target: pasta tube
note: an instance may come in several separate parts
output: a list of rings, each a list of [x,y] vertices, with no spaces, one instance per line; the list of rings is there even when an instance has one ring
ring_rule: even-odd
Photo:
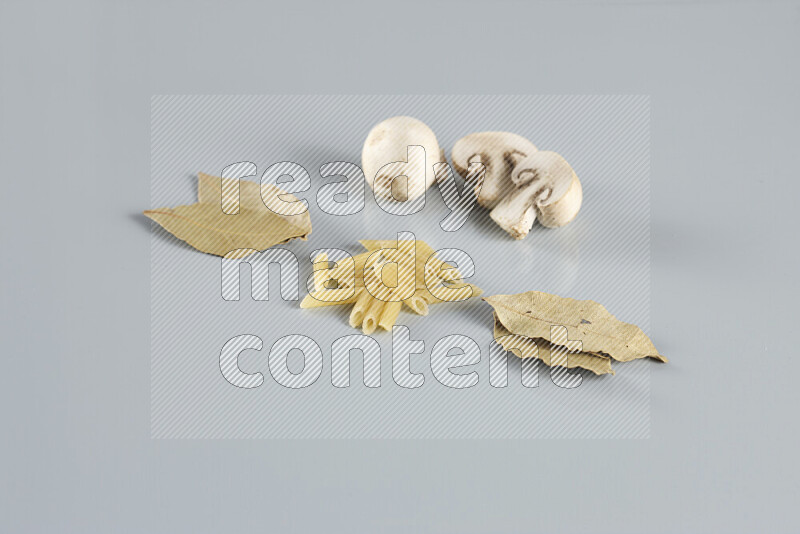
[[[354,305],[349,318],[350,327],[357,328],[361,326],[367,310],[370,305],[373,298],[366,290],[362,290]]]
[[[380,328],[388,331],[393,328],[403,307],[425,317],[429,312],[429,305],[441,302],[464,300],[481,294],[481,289],[464,281],[458,269],[436,257],[433,249],[424,242],[416,240],[366,240],[360,242],[368,251],[336,261],[334,267],[327,267],[332,263],[326,254],[320,254],[314,259],[313,278],[315,288],[300,304],[302,308],[322,307],[337,304],[349,303],[353,304],[348,323],[368,335]]]
[[[381,315],[386,303],[382,300],[373,298],[370,302],[370,304],[364,316],[362,329],[363,329],[364,334],[368,335],[373,333],[377,329]]]
[[[313,267],[313,279],[315,291],[325,290],[325,282],[329,281],[328,270],[328,257],[326,253],[321,253],[315,257]]]
[[[299,306],[304,309],[344,304],[356,302],[363,289],[344,288],[342,289],[324,289],[310,293],[304,297]]]
[[[380,318],[379,326],[385,330],[390,331],[395,323],[402,307],[402,302],[390,302],[386,303]]]
[[[414,312],[420,315],[427,316],[429,311],[428,304],[425,299],[420,296],[416,294],[411,297],[403,301],[404,306],[405,305]]]

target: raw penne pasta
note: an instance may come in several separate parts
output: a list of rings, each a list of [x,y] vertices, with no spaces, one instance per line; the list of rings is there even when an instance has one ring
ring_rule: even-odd
[[[434,304],[442,301],[434,296],[428,289],[429,288],[422,286],[424,287],[417,287],[414,296],[419,297],[429,304]]]
[[[433,261],[437,258],[431,258],[425,265],[425,273],[426,279],[429,277],[444,281],[452,281],[461,278],[461,275],[458,269],[446,263],[439,261],[441,260]]]
[[[439,266],[432,268],[423,261],[418,258],[414,268],[416,281],[429,280],[431,284],[441,281],[451,281],[459,279],[461,275],[456,269],[446,264],[444,270],[439,270]],[[364,285],[365,271],[365,264],[359,263],[354,264],[355,275],[353,276],[346,262],[329,270],[329,276],[341,285],[349,285],[353,282],[356,286]],[[390,265],[394,264],[398,265],[400,270],[407,272],[411,272],[411,262],[404,257],[396,257],[392,255],[382,261],[376,261],[367,269],[367,273],[379,270],[378,265],[385,264]],[[384,274],[384,280],[387,285],[391,283]]]
[[[364,276],[365,272],[374,272],[377,265],[388,263],[386,259],[381,260],[378,256],[368,267],[366,264],[367,256],[373,255],[371,251],[367,253],[354,257],[355,262],[343,262],[332,270],[331,276],[341,284],[348,285],[352,284],[364,286]]]
[[[335,266],[327,270],[327,274],[328,278],[336,281],[339,287],[346,286],[357,285],[354,279],[363,276],[363,271],[366,261],[373,252],[367,252],[351,257],[346,257],[335,261]],[[315,264],[318,261],[330,261],[328,260],[315,260]]]
[[[362,327],[364,334],[368,335],[373,333],[377,329],[382,312],[386,304],[384,301],[373,298],[370,302],[369,307],[364,315]]]
[[[418,279],[424,272],[425,266],[423,262],[412,262],[412,258],[409,256],[402,256],[400,257],[390,256],[384,263],[397,265],[398,270],[407,273],[409,276],[412,272]]]
[[[482,294],[480,289],[464,281],[458,269],[435,256],[435,251],[423,241],[365,240],[360,242],[368,251],[336,261],[333,267],[327,267],[332,263],[327,256],[320,254],[314,261],[314,281],[316,289],[301,302],[301,307],[306,308],[326,306],[343,303],[353,303],[348,323],[368,335],[380,328],[388,331],[392,329],[404,307],[419,315],[429,315],[429,304],[460,301]]]
[[[343,288],[345,289],[324,289],[310,293],[304,297],[299,306],[304,309],[352,303],[356,301],[363,289]]]
[[[457,268],[440,260],[434,256],[429,258],[418,255],[415,258],[415,269],[417,278],[425,278],[423,279],[433,278],[444,281],[450,281],[462,277]],[[399,261],[405,267],[410,265],[410,257],[407,256],[403,259],[395,259],[401,258],[400,254],[390,255],[393,261]]]
[[[397,240],[393,240],[359,240],[359,243],[366,248],[370,252],[380,249],[395,248],[398,244]],[[419,248],[419,241],[417,241],[417,248]]]
[[[351,327],[356,328],[360,327],[362,325],[365,314],[373,299],[372,295],[364,289],[359,295],[355,302],[349,318],[349,323]]]
[[[350,258],[344,258],[336,261],[336,266],[328,270],[327,276],[336,283],[336,287],[354,287],[356,286],[354,261]]]
[[[374,267],[374,275],[365,279],[365,285],[375,298],[388,302],[399,301],[412,295],[416,287],[414,271],[406,266],[391,262],[378,262]],[[403,273],[401,278],[398,274],[399,271]]]
[[[367,289],[375,298],[384,302],[392,300],[395,292],[395,287],[397,284],[397,264],[393,263],[385,264],[375,264],[375,277],[371,280],[372,284],[367,284]]]
[[[320,253],[315,257],[313,265],[313,278],[315,291],[325,290],[325,282],[329,281],[328,271],[328,257],[326,253]]]
[[[481,295],[480,289],[473,285],[466,283],[459,277],[456,270],[452,269],[455,275],[453,278],[443,279],[437,277],[428,272],[423,277],[418,270],[415,282],[416,289],[432,288],[436,295],[433,300],[440,301],[448,301],[463,300]],[[370,290],[383,300],[391,301],[396,299],[398,294],[397,273],[397,264],[390,263],[382,267],[384,284],[380,284],[376,275],[371,281]],[[335,276],[331,278],[337,283],[337,287],[341,288],[353,285],[357,288],[365,288],[364,276],[360,276],[339,278]],[[465,287],[472,287],[472,293],[460,290]],[[447,286],[441,283],[448,282]],[[384,285],[390,288],[385,290]],[[430,303],[432,299],[427,299]]]
[[[404,270],[409,273],[414,273],[421,279],[424,269],[424,263],[418,262],[415,267],[410,258],[406,261],[405,257],[399,258],[389,256],[382,259],[383,260],[376,261],[370,265],[366,265],[364,270],[356,273],[356,279],[363,279],[365,273],[376,272],[380,270],[382,266],[395,265],[398,269],[402,271]]]
[[[383,250],[385,254],[400,253],[409,255],[413,247],[415,257],[420,258],[423,263],[435,253],[433,249],[423,241],[418,240],[414,241],[415,247],[410,246],[412,242],[403,240],[399,242],[395,240],[362,240],[358,242],[371,252],[379,250]]]
[[[417,261],[424,264],[429,263],[430,268],[443,269],[452,269],[454,266],[443,261],[435,256],[435,250],[423,241],[415,240],[415,254]],[[408,245],[409,241],[400,241],[399,243],[395,240],[360,240],[359,243],[366,248],[371,251],[383,249],[398,251],[402,250],[404,245]]]
[[[387,302],[384,307],[379,322],[379,326],[385,330],[390,331],[395,323],[402,307],[402,302],[399,301],[395,302]]]
[[[366,262],[373,252],[369,251],[364,253],[359,254],[353,257],[354,269],[356,273],[362,272],[366,263]]]
[[[426,316],[429,312],[428,304],[424,298],[420,296],[415,294],[415,295],[403,301],[404,306],[405,305],[414,312],[420,315]]]

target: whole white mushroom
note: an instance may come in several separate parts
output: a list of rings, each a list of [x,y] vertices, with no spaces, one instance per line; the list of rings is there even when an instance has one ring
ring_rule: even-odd
[[[384,120],[371,129],[365,141],[362,152],[362,166],[368,185],[377,195],[402,202],[419,198],[435,180],[433,165],[443,160],[438,141],[432,130],[420,120],[406,116],[398,116]]]

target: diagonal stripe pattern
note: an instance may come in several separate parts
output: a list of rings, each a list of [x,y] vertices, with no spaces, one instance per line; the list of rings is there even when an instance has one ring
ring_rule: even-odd
[[[294,196],[307,199],[314,229],[308,241],[296,241],[277,247],[297,257],[301,299],[311,272],[310,255],[320,249],[342,249],[354,255],[363,251],[357,239],[392,239],[400,232],[410,232],[433,247],[461,249],[473,259],[476,273],[469,279],[488,294],[517,293],[533,289],[601,302],[621,319],[639,325],[649,335],[649,244],[650,100],[644,95],[544,95],[212,96],[166,95],[153,97],[151,108],[151,207],[187,204],[195,200],[197,171],[219,175],[232,164],[252,161],[259,171],[246,179],[257,181],[275,163],[292,162],[309,171],[310,187]],[[402,312],[396,328],[407,329],[394,348],[397,354],[409,352],[403,368],[393,369],[392,333],[377,334],[359,350],[347,351],[349,366],[331,357],[348,346],[336,342],[358,333],[347,326],[347,310],[336,307],[300,311],[293,291],[281,296],[280,277],[277,260],[258,268],[223,269],[219,258],[198,253],[153,223],[151,242],[151,433],[154,438],[373,438],[479,438],[640,439],[649,437],[649,360],[616,365],[616,377],[599,377],[572,369],[563,378],[579,375],[581,384],[571,389],[554,385],[548,367],[509,356],[507,369],[489,368],[492,325],[491,308],[478,299],[432,306],[428,318]],[[558,151],[572,164],[584,187],[584,205],[576,220],[560,230],[535,226],[524,241],[513,241],[491,221],[486,210],[477,206],[454,232],[442,227],[455,197],[444,198],[436,185],[427,191],[421,211],[395,216],[380,207],[358,173],[362,143],[373,124],[399,114],[415,116],[430,125],[446,152],[465,134],[498,129],[523,135],[541,149]],[[453,371],[462,385],[470,382],[467,372],[476,371],[478,381],[470,387],[449,387],[440,382],[444,368],[431,369],[431,354],[438,341],[453,335],[461,347],[479,346],[479,363]],[[245,376],[263,375],[263,384],[252,388],[234,387],[224,376],[234,372],[232,358],[220,359],[222,347],[239,335],[235,365]],[[242,165],[227,172],[240,174],[252,170]],[[459,191],[464,195],[463,179],[455,173]],[[285,163],[273,172],[298,169]],[[467,358],[454,349],[448,358]],[[238,300],[223,298],[238,289]],[[265,300],[267,282],[273,287]]]

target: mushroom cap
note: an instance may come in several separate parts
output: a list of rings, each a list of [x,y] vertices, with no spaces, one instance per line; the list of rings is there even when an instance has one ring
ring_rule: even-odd
[[[583,196],[581,183],[577,176],[573,172],[573,177],[569,185],[564,193],[560,198],[553,196],[549,199],[541,203],[537,204],[537,219],[544,227],[553,228],[564,226],[574,220],[578,213],[582,204]]]
[[[414,199],[424,194],[425,190],[432,185],[435,179],[432,166],[442,160],[442,153],[434,132],[424,123],[416,118],[405,116],[398,116],[384,120],[372,128],[365,141],[362,151],[362,168],[367,182],[371,189],[381,196],[402,201]],[[422,146],[425,151],[425,161],[418,157],[408,161],[408,146]],[[405,180],[392,180],[403,169],[410,170],[412,175],[407,177],[408,187],[404,187]]]
[[[483,185],[477,197],[478,203],[487,208],[493,207],[513,189],[511,174],[517,160],[525,157],[537,151],[536,146],[527,139],[519,135],[507,132],[489,131],[470,134],[458,140],[454,145],[451,156],[457,172],[466,179],[470,163],[479,162],[484,164],[486,173]]]
[[[491,212],[491,218],[516,239],[525,238],[536,219],[545,227],[557,227],[566,225],[575,218],[582,204],[582,187],[580,181],[569,163],[558,153],[547,151],[539,151],[519,161],[510,177],[517,188],[503,199]]]

